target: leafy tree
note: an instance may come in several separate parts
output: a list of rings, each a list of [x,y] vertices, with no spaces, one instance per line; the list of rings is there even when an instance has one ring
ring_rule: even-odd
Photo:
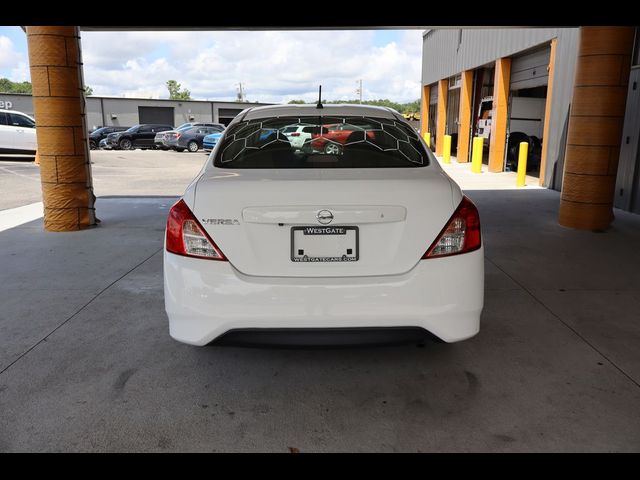
[[[294,100],[296,99],[288,101],[288,104],[304,104],[307,103],[303,100]]]
[[[400,103],[394,102],[388,99],[379,99],[377,100],[364,100],[361,104],[369,105],[389,107],[394,109],[401,113],[409,113],[418,112],[420,109],[419,100],[407,103]],[[335,100],[327,101],[323,100],[323,103],[332,104],[358,104],[360,100]],[[290,100],[288,104],[305,104],[306,102],[302,100]]]
[[[190,92],[187,88],[181,91],[181,84],[174,80],[169,80],[165,83],[169,91],[169,98],[172,100],[191,100]]]
[[[85,94],[86,96],[90,96],[93,95],[93,91],[92,87],[88,86],[85,86]]]
[[[15,93],[32,94],[32,86],[30,82],[14,82],[6,78],[0,78],[0,93]]]

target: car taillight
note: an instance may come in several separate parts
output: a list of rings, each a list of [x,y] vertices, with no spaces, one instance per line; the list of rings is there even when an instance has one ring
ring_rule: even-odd
[[[178,133],[173,135],[176,137],[174,138],[178,139],[182,136],[180,135],[182,134]]]
[[[199,223],[184,201],[180,200],[170,209],[166,229],[166,250],[172,253],[185,256],[215,260],[227,260],[220,250]]]
[[[295,133],[291,133],[290,136],[293,137],[299,137],[300,135],[300,133],[296,132]]]
[[[468,197],[464,196],[460,204],[436,239],[429,248],[422,258],[425,259],[441,257],[465,253],[479,249],[481,246],[481,232],[479,215],[477,209]]]

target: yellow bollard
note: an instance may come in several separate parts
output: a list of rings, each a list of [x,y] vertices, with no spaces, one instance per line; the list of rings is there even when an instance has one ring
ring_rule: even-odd
[[[450,164],[451,162],[450,156],[451,152],[451,136],[449,135],[444,135],[443,152],[443,162],[446,164]]]
[[[473,142],[471,171],[474,173],[481,173],[482,169],[482,165],[483,149],[484,141],[483,137],[474,137]]]
[[[431,148],[430,137],[430,132],[426,132],[423,134],[423,138],[428,147]]]
[[[525,187],[525,182],[526,173],[528,150],[528,142],[521,142],[519,148],[519,155],[517,169],[517,187]]]

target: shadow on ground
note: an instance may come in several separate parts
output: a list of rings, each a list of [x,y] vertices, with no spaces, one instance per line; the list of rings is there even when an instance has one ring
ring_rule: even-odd
[[[534,191],[467,192],[481,209],[486,251],[486,296],[480,335],[461,343],[337,349],[264,349],[229,347],[190,347],[169,338],[162,291],[162,244],[165,215],[174,198],[99,198],[97,204],[101,227],[77,233],[57,234],[42,232],[41,220],[0,233],[0,278],[4,286],[0,294],[0,451],[290,451],[487,451],[637,451],[640,447],[640,330],[635,313],[640,305],[639,259],[635,247],[640,240],[640,218],[621,213],[612,231],[604,234],[567,230],[557,225],[558,192]]]

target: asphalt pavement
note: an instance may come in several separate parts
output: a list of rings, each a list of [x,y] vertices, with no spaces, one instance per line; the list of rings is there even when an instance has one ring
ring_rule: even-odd
[[[130,151],[108,150],[91,150],[91,164],[94,187],[94,192],[97,197],[119,195],[181,195],[188,184],[197,174],[208,157],[202,150],[196,153],[138,149]],[[34,162],[34,157],[0,155],[0,211],[42,201],[39,168]]]

